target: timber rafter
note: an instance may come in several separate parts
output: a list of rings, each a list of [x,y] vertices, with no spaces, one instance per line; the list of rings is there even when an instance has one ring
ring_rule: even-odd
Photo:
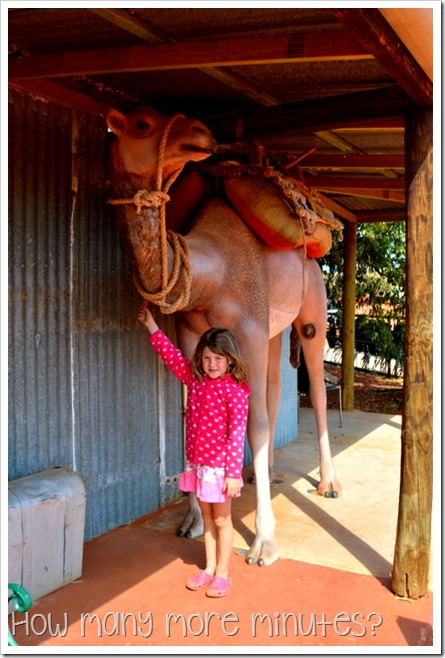
[[[372,55],[364,51],[363,47],[346,33],[342,36],[336,33],[323,33],[323,39],[318,35],[298,35],[248,36],[207,40],[136,46],[119,49],[119,57],[116,56],[116,49],[105,49],[67,52],[61,53],[56,57],[52,55],[37,55],[11,60],[9,64],[9,76],[11,80],[24,79],[49,78],[106,73],[164,70],[226,66],[336,60],[353,58],[372,59]]]
[[[432,82],[409,51],[378,9],[368,8],[350,8],[346,9],[334,9],[330,10],[348,29],[352,30],[361,42],[388,71],[401,86],[420,107],[432,108],[433,100],[433,87]]]
[[[173,31],[151,22],[149,13],[128,9],[87,9],[88,12],[140,40],[142,44],[109,48],[68,50],[52,54],[32,54],[32,49],[9,60],[9,84],[32,94],[103,116],[111,108],[105,95],[88,93],[88,77],[100,77],[112,74],[195,69],[221,83],[221,89],[232,89],[255,102],[259,109],[222,115],[199,116],[212,130],[224,150],[230,151],[230,144],[269,141],[269,150],[283,150],[281,143],[289,135],[313,135],[338,153],[311,152],[298,163],[308,180],[325,193],[382,199],[404,203],[404,154],[370,153],[356,145],[354,130],[404,130],[404,116],[416,105],[429,106],[432,101],[432,83],[378,9],[329,9],[342,25],[341,29],[314,30],[265,34],[250,34],[179,40]],[[377,61],[389,72],[388,80],[374,90],[322,97],[297,103],[284,103],[279,91],[262,85],[261,76],[249,79],[247,67],[302,65],[324,62],[331,63],[344,60],[350,62]],[[75,83],[75,77],[87,81],[84,85]],[[375,174],[379,182],[368,178],[368,174]],[[275,134],[278,148],[272,146]]]

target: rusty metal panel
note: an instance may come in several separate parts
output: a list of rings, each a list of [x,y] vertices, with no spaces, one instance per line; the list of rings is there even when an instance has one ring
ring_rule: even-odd
[[[181,386],[163,372],[136,318],[139,302],[106,199],[105,179],[106,137],[104,121],[14,92],[10,93],[9,302],[9,478],[13,479],[51,467],[70,466],[82,477],[87,493],[86,540],[148,513],[177,496],[176,487],[164,485],[173,480],[182,467],[182,416],[168,410],[181,407]],[[162,435],[167,437],[162,467],[160,439]]]

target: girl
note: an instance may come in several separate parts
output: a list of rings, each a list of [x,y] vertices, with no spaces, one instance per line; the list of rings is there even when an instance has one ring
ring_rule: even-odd
[[[238,350],[234,336],[228,329],[211,328],[201,336],[192,360],[188,360],[170,341],[159,328],[147,306],[141,306],[137,320],[146,327],[151,336],[150,341],[155,350],[180,381],[188,387],[188,398],[186,414],[186,467],[180,478],[179,487],[182,491],[195,493],[203,515],[206,568],[187,580],[186,587],[192,590],[208,588],[206,594],[211,597],[221,597],[226,595],[230,588],[229,564],[233,545],[233,528],[231,516],[231,499],[239,496],[243,485],[241,475],[244,453],[244,443],[247,424],[249,388],[246,383],[246,369]]]

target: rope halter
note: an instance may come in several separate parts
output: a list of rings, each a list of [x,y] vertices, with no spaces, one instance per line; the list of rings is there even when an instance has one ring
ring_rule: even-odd
[[[185,117],[181,114],[175,114],[169,120],[165,128],[159,144],[156,181],[157,190],[149,191],[144,189],[137,191],[132,199],[109,199],[107,203],[114,205],[128,204],[136,206],[136,214],[140,215],[142,208],[159,208],[161,261],[161,290],[156,293],[148,293],[143,287],[137,276],[133,272],[133,281],[140,295],[146,300],[158,306],[164,314],[170,314],[183,309],[189,304],[192,278],[189,249],[188,244],[185,237],[166,229],[166,203],[171,199],[167,193],[171,186],[182,171],[181,169],[171,175],[163,184],[162,180],[166,145],[171,127],[176,120]],[[174,302],[168,302],[166,298],[182,276],[183,284],[178,299]],[[168,272],[168,243],[173,251],[173,269],[169,279]]]

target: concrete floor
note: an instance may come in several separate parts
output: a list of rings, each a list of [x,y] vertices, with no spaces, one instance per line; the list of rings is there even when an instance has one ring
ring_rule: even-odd
[[[92,653],[106,647],[107,654],[121,646],[158,647],[163,652],[196,653],[242,647],[242,653],[269,653],[280,646],[287,653],[297,646],[318,647],[317,653],[327,652],[328,647],[341,646],[357,653],[367,647],[415,647],[432,654],[433,598],[432,591],[417,601],[400,600],[390,591],[390,574],[393,563],[399,490],[401,417],[359,412],[343,413],[343,428],[339,428],[339,412],[328,410],[331,445],[338,475],[345,493],[338,499],[324,499],[315,493],[319,457],[312,409],[301,409],[298,441],[276,451],[276,472],[285,482],[271,487],[282,558],[271,567],[246,566],[243,555],[254,533],[255,486],[248,483],[251,467],[245,468],[243,495],[233,503],[235,543],[232,565],[233,586],[229,595],[217,601],[206,598],[204,592],[188,592],[183,583],[203,563],[204,549],[202,539],[190,540],[176,537],[176,530],[187,508],[184,500],[85,544],[83,575],[79,580],[37,601],[30,612],[43,624],[50,614],[53,624],[67,622],[67,632],[54,635],[37,624],[37,629],[25,624],[15,627],[18,644],[46,648],[60,647],[60,654],[72,647],[90,647]],[[151,619],[153,626],[143,621],[131,629],[122,627],[124,613],[135,619]],[[167,627],[167,619],[173,613],[184,617]],[[292,615],[292,628],[283,622]],[[256,615],[264,615],[261,622]]]
[[[328,410],[331,447],[338,476],[344,490],[343,495],[333,501],[315,494],[318,480],[318,452],[315,420],[312,410],[301,408],[298,441],[275,451],[275,472],[284,482],[271,488],[273,507],[277,520],[277,533],[283,557],[383,578],[388,577],[392,568],[397,520],[400,479],[400,451],[401,417],[355,411],[351,414],[343,413],[343,428],[339,427],[339,415],[335,410]],[[238,549],[246,549],[253,536],[255,512],[255,486],[247,483],[253,470],[250,465],[244,472],[245,486],[241,497],[233,503],[233,515],[235,530],[235,544]],[[186,504],[179,504],[147,520],[144,526],[174,533],[185,513]]]

